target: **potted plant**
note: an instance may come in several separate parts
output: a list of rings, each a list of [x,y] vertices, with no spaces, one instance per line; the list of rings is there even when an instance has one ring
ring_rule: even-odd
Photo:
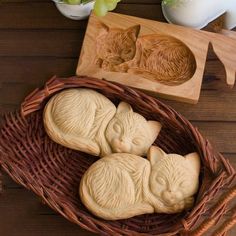
[[[216,1],[208,0],[162,0],[162,10],[167,22],[200,29],[223,14],[227,13],[225,21],[225,27],[232,30],[236,25],[236,5],[235,0],[230,0],[226,1],[222,0],[214,0]],[[95,14],[99,16],[104,16],[107,12],[115,9],[117,5],[121,0],[53,0],[55,3],[59,11],[64,15],[69,18],[76,20],[87,18],[90,14],[91,10],[94,9]]]
[[[94,0],[52,0],[54,1],[57,8],[63,15],[71,19],[76,20],[81,20],[87,18],[90,14],[94,6]]]
[[[65,16],[71,19],[76,20],[81,20],[87,18],[90,14],[91,10],[94,9],[95,14],[99,16],[105,16],[108,11],[112,11],[116,8],[117,4],[120,0],[52,0],[55,2],[56,6],[61,13]]]
[[[108,11],[111,11],[115,9],[117,5],[117,3],[121,1],[122,0],[52,0],[55,2],[56,6],[61,13],[65,16],[71,19],[76,20],[81,20],[87,18],[90,14],[92,9],[94,9],[95,14],[99,16],[105,16]],[[169,5],[179,0],[164,0],[162,1],[164,5]]]
[[[225,28],[230,29],[234,28],[236,25],[236,0],[226,0],[228,1],[222,0],[166,0],[162,2],[162,7],[163,13],[167,21],[171,23],[177,24],[194,28],[200,29],[204,27],[209,23],[216,19],[221,15],[226,14],[225,19]]]

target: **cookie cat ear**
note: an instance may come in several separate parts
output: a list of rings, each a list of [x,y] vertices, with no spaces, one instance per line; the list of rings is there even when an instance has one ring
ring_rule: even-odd
[[[120,102],[117,108],[117,113],[128,112],[132,112],[133,110],[130,104],[129,104],[125,102]]]
[[[186,155],[185,157],[191,164],[191,165],[194,169],[194,171],[195,169],[198,175],[200,173],[200,169],[201,163],[199,155],[195,152],[196,153],[191,153]]]
[[[140,25],[137,25],[133,26],[127,29],[126,30],[127,33],[133,41],[136,41],[138,37],[140,30]]]
[[[162,127],[161,123],[160,123],[156,121],[148,121],[148,124],[150,132],[151,137],[150,137],[152,141],[152,143],[155,141]]]
[[[103,23],[101,22],[99,22],[100,31],[99,32],[100,36],[102,34],[107,34],[109,31],[109,27]]]
[[[166,155],[166,153],[160,148],[156,146],[151,146],[148,152],[147,157],[148,159],[151,163],[151,165],[155,165],[155,164],[163,159]]]

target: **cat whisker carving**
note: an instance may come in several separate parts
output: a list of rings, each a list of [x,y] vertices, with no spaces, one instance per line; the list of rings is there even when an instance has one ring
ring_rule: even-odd
[[[69,89],[61,92],[52,97],[47,104],[44,110],[44,126],[47,133],[52,140],[66,147],[88,153],[93,155],[102,157],[110,154],[124,152],[142,156],[146,155],[150,147],[156,139],[161,129],[161,124],[156,121],[147,121],[144,117],[137,113],[133,112],[132,108],[128,103],[122,102],[117,107],[107,98],[103,95],[93,90],[87,89]]]
[[[128,73],[132,74],[136,74],[144,78],[156,81],[170,86],[179,85],[191,79],[196,71],[196,60],[191,50],[182,42],[176,38],[168,35],[156,34],[147,35],[139,37],[140,25],[133,26],[127,29],[111,28],[100,22],[100,27],[101,29],[96,41],[96,49],[97,57],[96,64],[101,68],[107,71]]]
[[[94,215],[107,220],[116,220],[129,218],[138,215],[150,213],[166,213],[168,214],[177,213],[192,207],[194,203],[194,194],[198,192],[200,167],[200,156],[196,153],[192,153],[185,156],[181,156],[176,154],[167,154],[159,148],[153,146],[150,149],[147,159],[132,154],[122,153],[109,155],[95,162],[86,172],[82,178],[80,185],[80,196],[83,203]]]

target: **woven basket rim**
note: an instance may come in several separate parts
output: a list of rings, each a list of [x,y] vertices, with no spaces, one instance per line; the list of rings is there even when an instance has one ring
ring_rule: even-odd
[[[172,230],[173,231],[161,235],[175,235],[183,230],[187,231],[191,230],[201,216],[199,212],[203,214],[205,205],[210,201],[208,194],[218,187],[220,192],[222,182],[232,184],[235,180],[235,171],[231,164],[220,154],[214,152],[211,145],[190,122],[177,112],[157,99],[149,96],[140,91],[117,83],[84,76],[78,77],[74,76],[69,78],[60,78],[54,77],[47,82],[43,88],[34,90],[32,93],[27,96],[21,106],[20,114],[10,114],[6,116],[6,123],[9,118],[16,116],[19,121],[23,123],[26,122],[27,117],[43,108],[45,100],[63,89],[75,87],[82,87],[91,88],[110,94],[122,96],[130,101],[138,101],[138,106],[144,106],[153,111],[158,111],[158,114],[164,119],[170,119],[175,121],[178,125],[182,127],[187,134],[197,141],[199,146],[197,150],[203,159],[205,164],[208,164],[207,168],[211,171],[211,174],[216,176],[216,177],[209,187],[208,192],[201,193],[201,197],[193,210],[182,219],[180,227]],[[53,200],[48,198],[46,193],[34,188],[34,184],[25,182],[24,173],[19,170],[20,175],[15,175],[9,166],[0,158],[0,162],[3,168],[14,180],[33,191],[42,198],[50,206],[69,220],[92,232],[97,232],[104,235],[110,235],[115,233],[117,235],[151,235],[144,233],[138,233],[128,229],[120,228],[111,224],[107,224],[97,218],[93,218],[88,215],[81,213],[82,222],[74,213],[69,204],[63,203],[59,208]],[[0,141],[0,152],[2,156],[4,156],[1,150],[4,144],[5,143]],[[220,216],[224,213],[222,212],[215,216],[216,218]],[[215,195],[217,195],[217,190]]]

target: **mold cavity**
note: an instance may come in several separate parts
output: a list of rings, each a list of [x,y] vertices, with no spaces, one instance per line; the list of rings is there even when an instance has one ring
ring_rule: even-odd
[[[169,35],[156,34],[141,36],[139,37],[140,26],[137,25],[124,29],[111,28],[101,23],[101,32],[98,36],[96,41],[97,61],[99,61],[99,65],[103,70],[117,72],[135,74],[147,79],[171,86],[179,85],[191,79],[196,71],[196,62],[195,57],[191,50],[181,41]]]

